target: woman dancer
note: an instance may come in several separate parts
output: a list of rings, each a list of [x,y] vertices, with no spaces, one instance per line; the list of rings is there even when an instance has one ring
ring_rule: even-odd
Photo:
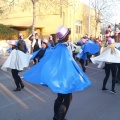
[[[53,120],[64,120],[65,116],[67,112],[72,99],[72,92],[79,91],[83,90],[91,84],[91,83],[88,78],[80,68],[70,53],[67,47],[68,43],[66,43],[70,41],[70,36],[71,32],[70,29],[69,29],[64,26],[60,26],[58,30],[57,29],[57,33],[59,40],[58,44],[56,45],[52,51],[47,51],[44,56],[39,63],[34,66],[29,70],[23,74],[25,81],[26,79],[29,83],[30,82],[38,84],[44,84],[48,86],[52,91],[57,93],[58,95],[56,101],[55,99],[54,108],[54,113]],[[46,74],[47,72],[47,76]]]
[[[31,55],[26,54],[20,50],[18,50],[18,47],[16,41],[12,40],[11,40],[9,44],[10,46],[11,44],[12,52],[11,51],[10,55],[1,68],[2,69],[6,71],[8,67],[9,69],[10,67],[12,75],[16,85],[16,89],[12,90],[15,91],[19,91],[24,88],[24,85],[19,75],[19,72],[23,70],[24,67],[28,67],[31,56]]]
[[[45,52],[48,47],[48,40],[46,39],[45,38],[42,42],[41,48],[37,51],[32,54],[33,55],[31,59],[31,60],[34,59],[38,59],[38,63],[43,56],[44,56]]]
[[[97,67],[101,68],[105,63],[105,77],[103,81],[102,90],[103,91],[109,90],[106,88],[106,86],[107,82],[110,75],[110,70],[112,74],[112,85],[111,90],[110,92],[114,94],[116,94],[115,88],[116,78],[117,67],[117,63],[120,63],[120,51],[115,48],[115,41],[114,39],[110,37],[108,40],[108,44],[107,48],[104,49],[102,54],[96,57],[92,58],[91,59],[94,64],[98,63],[100,65]]]

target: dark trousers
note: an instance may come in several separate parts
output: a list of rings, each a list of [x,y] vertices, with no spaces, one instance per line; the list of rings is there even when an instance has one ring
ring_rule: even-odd
[[[17,88],[20,88],[24,86],[22,81],[19,75],[18,76],[19,71],[15,69],[12,69],[11,72],[14,80]]]
[[[110,73],[111,70],[112,76],[112,89],[110,90],[114,91],[116,80],[116,72],[117,70],[116,63],[111,63],[113,64],[105,64],[105,77],[103,81],[103,89],[107,87],[106,86]]]
[[[81,59],[79,61],[81,65],[83,71],[85,72],[86,68],[85,67],[85,60]]]
[[[66,114],[69,107],[70,103],[72,99],[72,93],[66,94],[62,94],[58,93],[57,99],[55,100],[54,107],[54,116],[53,120],[63,120]],[[61,106],[64,106],[63,112],[62,109],[60,111]],[[64,116],[60,118],[59,116],[62,112],[62,116]]]
[[[87,59],[85,64],[87,67],[88,63],[88,62],[92,62],[90,58],[93,56],[91,54],[87,54]]]
[[[117,63],[117,81],[120,82],[120,63]]]

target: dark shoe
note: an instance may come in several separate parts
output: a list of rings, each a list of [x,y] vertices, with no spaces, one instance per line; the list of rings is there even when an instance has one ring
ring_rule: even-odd
[[[58,120],[57,117],[53,117],[53,120]]]
[[[23,87],[25,86],[21,86],[21,89],[25,88]]]
[[[20,89],[22,88],[17,88],[12,91],[16,91],[14,92],[19,91],[22,90]]]
[[[89,60],[90,63],[93,61]]]
[[[25,88],[24,87],[24,85],[22,81],[20,83],[21,89]]]
[[[115,82],[120,84],[120,81],[117,81]]]
[[[21,89],[25,88],[24,87],[23,83],[22,85],[21,83]]]
[[[113,94],[117,94],[115,90],[113,90],[109,91]]]
[[[105,69],[105,67],[102,68]]]
[[[53,120],[57,120],[59,119],[53,118]],[[63,119],[66,120],[68,119]]]
[[[106,88],[102,88],[102,91],[107,91],[109,89]]]

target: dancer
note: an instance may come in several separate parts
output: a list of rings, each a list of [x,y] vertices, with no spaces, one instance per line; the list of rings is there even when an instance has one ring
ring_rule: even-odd
[[[12,53],[11,51],[10,55],[1,68],[3,70],[7,71],[7,68],[10,68],[11,70],[12,75],[16,85],[16,89],[12,90],[15,91],[19,91],[24,88],[24,85],[19,75],[19,72],[23,70],[24,67],[28,67],[31,56],[31,55],[26,54],[20,50],[18,50],[18,47],[16,41],[12,40],[11,40],[9,44],[10,46],[11,44],[12,49]]]
[[[32,46],[32,51],[31,49],[32,53],[38,51],[41,47],[41,43],[42,43],[40,38],[39,40],[38,34],[39,33],[35,33],[35,39],[33,39]],[[33,64],[36,64],[37,60],[36,62],[36,58],[33,59]]]
[[[108,44],[107,48],[104,49],[102,54],[96,57],[92,58],[91,59],[94,64],[98,63],[100,65],[97,67],[102,68],[104,65],[105,63],[105,77],[103,81],[102,90],[103,91],[109,90],[106,88],[106,87],[108,79],[110,75],[110,70],[112,74],[112,85],[111,90],[110,92],[114,94],[116,94],[115,88],[116,78],[117,67],[117,63],[120,63],[120,52],[119,50],[115,48],[115,41],[114,39],[110,37],[109,39],[108,37]]]
[[[48,40],[46,39],[45,38],[42,42],[41,48],[37,51],[32,54],[33,55],[31,59],[31,60],[34,59],[38,59],[38,63],[42,57],[43,57],[45,53],[47,48],[48,48]]]
[[[29,70],[24,73],[23,76],[26,81],[38,84],[44,84],[48,86],[52,91],[57,93],[58,95],[56,101],[55,99],[54,108],[54,113],[53,120],[64,120],[65,116],[67,112],[72,99],[72,92],[79,91],[83,90],[90,85],[91,85],[91,83],[87,76],[84,73],[75,61],[71,54],[70,53],[67,47],[67,45],[70,39],[70,35],[71,33],[70,29],[69,29],[64,26],[60,26],[58,30],[57,29],[57,33],[59,40],[58,44],[56,45],[52,51],[47,51],[44,56],[40,61],[39,63],[34,66]],[[47,72],[47,76],[46,74]]]
[[[53,36],[51,34],[49,37],[48,47],[54,47],[55,45],[54,41],[53,40]]]
[[[17,46],[17,49],[25,53],[29,52],[28,51],[28,49],[24,40],[23,35],[21,32],[18,37],[18,41],[16,42]]]
[[[87,40],[83,38],[81,41],[81,45],[78,55],[77,53],[77,58],[79,58],[79,61],[81,65],[84,72],[86,72],[85,61],[89,58],[87,57],[88,53],[91,54],[91,55],[96,53],[100,50],[100,46],[99,45],[94,43],[93,41],[89,40]]]

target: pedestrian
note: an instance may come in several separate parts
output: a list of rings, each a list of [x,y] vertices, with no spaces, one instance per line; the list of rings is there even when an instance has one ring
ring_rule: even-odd
[[[10,46],[11,44],[12,52],[11,51],[10,55],[5,62],[1,68],[3,70],[7,71],[7,68],[10,68],[11,70],[12,75],[15,83],[16,85],[16,89],[12,90],[15,91],[19,91],[24,88],[24,85],[19,75],[19,71],[20,72],[22,71],[24,67],[28,67],[31,55],[25,54],[21,49],[20,51],[17,45],[18,42],[17,42],[13,40],[12,39],[9,43]]]
[[[105,73],[105,77],[103,81],[102,90],[103,91],[109,90],[106,88],[107,82],[108,81],[110,74],[110,70],[112,74],[112,85],[111,90],[110,92],[114,94],[116,94],[115,88],[116,78],[117,67],[117,63],[120,63],[120,51],[115,48],[115,40],[113,38],[109,37],[108,40],[108,44],[107,48],[105,48],[101,54],[102,55],[96,56],[98,57],[91,58],[92,61],[95,65],[95,63],[99,63],[99,66],[97,67],[102,68],[104,65],[105,63],[105,69],[104,67]]]
[[[57,29],[57,33],[59,40],[57,44],[52,51],[47,52],[44,56],[40,61],[40,62],[27,71],[23,74],[24,79],[29,82],[39,84],[44,84],[48,86],[52,91],[58,94],[56,101],[55,99],[54,108],[54,113],[53,120],[64,120],[65,116],[67,112],[72,99],[72,92],[79,91],[83,90],[91,84],[91,83],[88,78],[81,69],[76,62],[70,53],[67,47],[67,43],[70,39],[70,35],[71,33],[70,29],[69,29],[64,26],[60,26],[58,30]]]

